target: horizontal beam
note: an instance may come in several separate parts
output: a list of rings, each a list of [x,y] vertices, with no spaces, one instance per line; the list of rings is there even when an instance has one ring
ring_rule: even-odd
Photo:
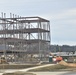
[[[11,38],[0,38],[0,42],[1,44],[7,42],[5,43],[12,45],[21,43],[22,44],[29,44],[42,42],[44,43],[47,42],[51,42],[47,40],[34,39],[30,39],[30,40],[23,39]],[[4,40],[5,42],[3,42]]]
[[[27,28],[23,29],[15,29],[7,30],[9,29],[1,30],[0,29],[0,34],[13,34],[26,33],[32,33],[45,32],[49,32],[51,31],[39,28],[33,28],[25,29]]]

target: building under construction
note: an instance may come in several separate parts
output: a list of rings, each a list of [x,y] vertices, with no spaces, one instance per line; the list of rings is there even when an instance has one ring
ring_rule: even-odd
[[[0,51],[0,56],[4,56],[3,55],[6,57],[7,61],[18,62],[22,61],[20,62],[32,61],[45,60],[45,59],[47,56],[49,52],[50,40],[50,24],[49,20],[44,19],[40,17],[23,17],[15,15],[10,13],[10,17],[6,17],[6,14],[4,13],[3,12],[0,18],[0,46],[3,47]]]

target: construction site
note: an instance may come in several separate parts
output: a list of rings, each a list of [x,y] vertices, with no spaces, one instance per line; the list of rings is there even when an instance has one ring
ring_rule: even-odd
[[[18,16],[14,14],[10,13],[10,16],[8,17],[7,18],[6,13],[1,13],[0,22],[0,47],[3,47],[1,48],[0,49],[0,58],[4,57],[4,60],[5,58],[7,62],[23,63],[28,62],[34,62],[43,61],[47,61],[48,54],[49,54],[50,38],[50,21],[43,18],[37,16],[33,17],[24,17]]]

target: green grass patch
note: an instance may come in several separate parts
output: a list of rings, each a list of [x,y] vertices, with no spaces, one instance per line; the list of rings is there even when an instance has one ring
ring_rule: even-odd
[[[36,75],[36,74],[25,72],[27,73],[23,72],[17,72],[13,73],[5,73],[2,75]]]
[[[40,65],[27,65],[15,64],[10,65],[12,64],[0,64],[0,69],[21,69],[33,67],[38,66]]]

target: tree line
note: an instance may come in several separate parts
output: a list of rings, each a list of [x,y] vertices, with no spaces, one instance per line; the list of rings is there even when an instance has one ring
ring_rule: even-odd
[[[76,46],[63,45],[62,46],[58,45],[50,45],[50,51],[53,52],[75,52],[76,50]]]

